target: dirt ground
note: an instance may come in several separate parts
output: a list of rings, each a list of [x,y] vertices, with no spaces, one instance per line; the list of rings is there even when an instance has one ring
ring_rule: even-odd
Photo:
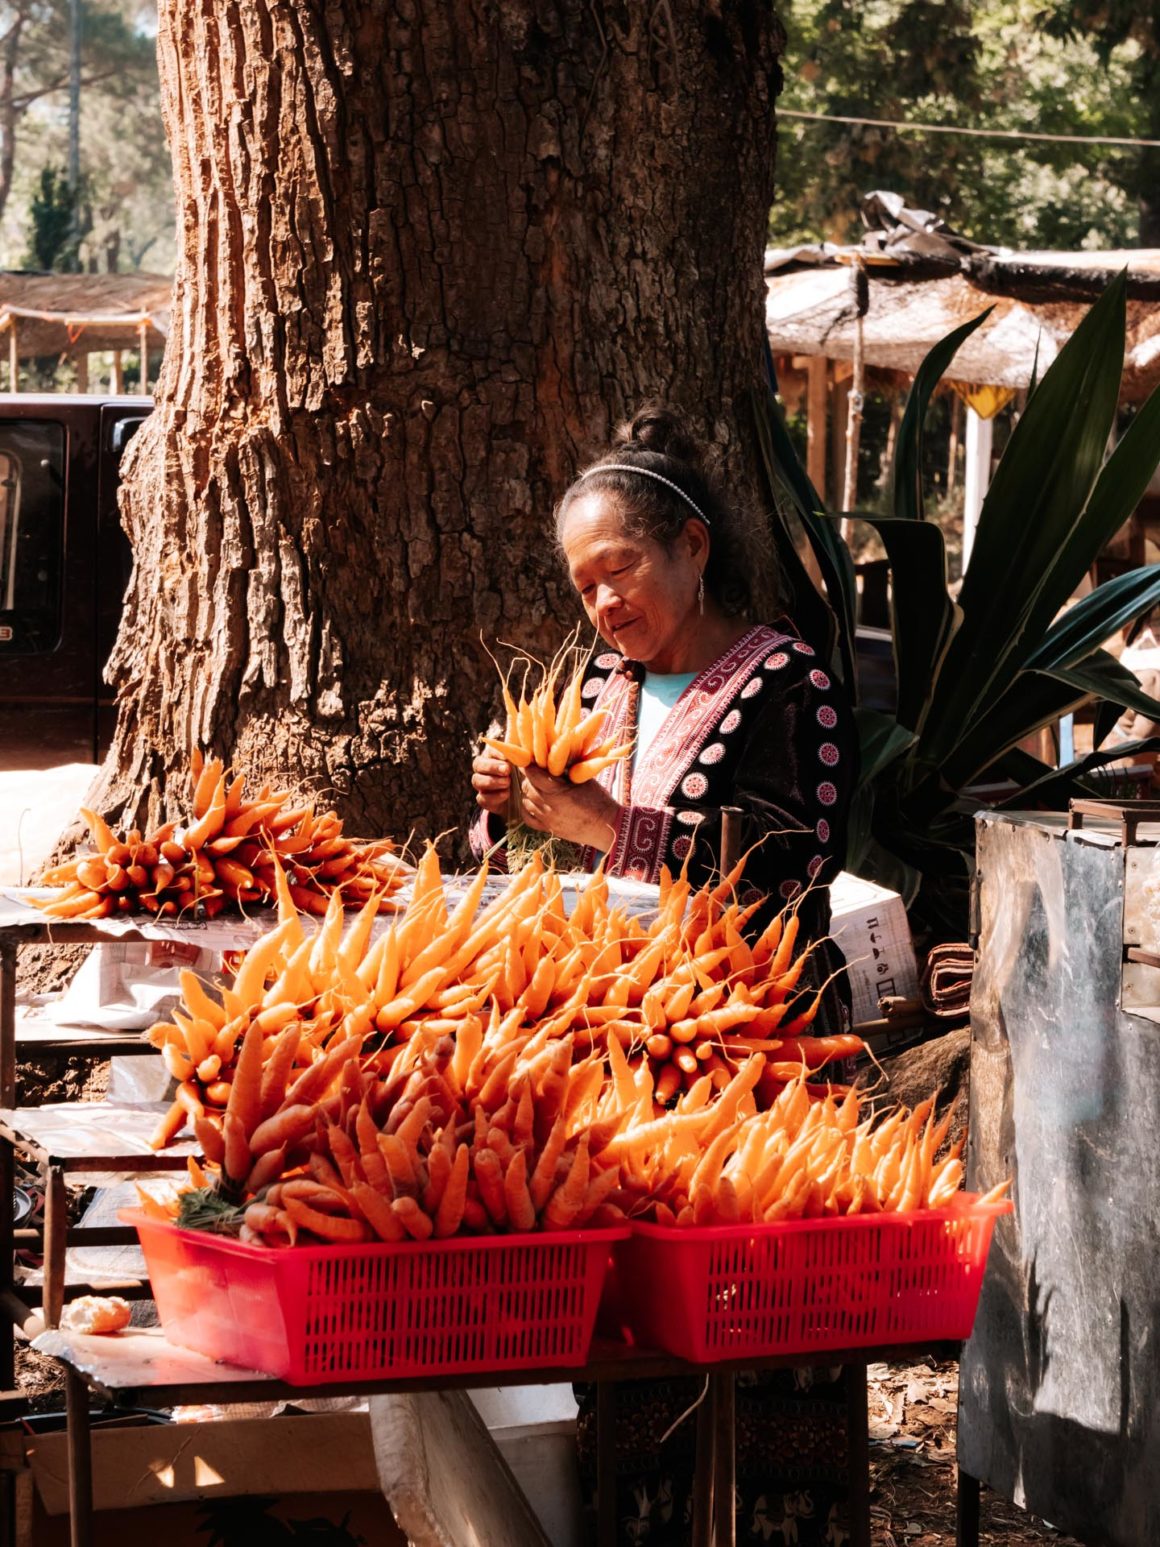
[[[871,1503],[873,1547],[956,1547],[955,1421],[958,1384],[958,1364],[931,1360],[914,1365],[872,1365],[868,1370],[872,1484]],[[986,1490],[982,1490],[980,1542],[987,1547],[1023,1547],[1081,1547],[1069,1537]]]

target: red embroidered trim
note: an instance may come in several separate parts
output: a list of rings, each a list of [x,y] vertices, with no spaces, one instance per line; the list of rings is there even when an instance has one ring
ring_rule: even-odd
[[[632,805],[625,808],[610,866],[610,872],[654,884],[658,878],[674,813],[671,807],[654,808]]]
[[[762,659],[777,646],[795,638],[760,624],[751,629],[692,682],[669,712],[655,738],[634,770],[634,796],[644,806],[665,807],[676,787]]]

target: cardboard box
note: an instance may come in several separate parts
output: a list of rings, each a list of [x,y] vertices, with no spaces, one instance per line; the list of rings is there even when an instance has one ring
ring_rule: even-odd
[[[191,1423],[93,1427],[94,1547],[255,1547],[259,1543],[315,1543],[322,1547],[406,1547],[379,1486],[368,1417],[365,1411]],[[67,1444],[64,1432],[29,1436],[10,1430],[0,1436],[0,1465],[16,1474],[16,1547],[69,1547]]]
[[[884,996],[917,997],[918,989],[916,963],[905,907],[899,894],[843,871],[831,885],[831,932],[847,959],[855,1025],[879,1018],[878,1000]]]

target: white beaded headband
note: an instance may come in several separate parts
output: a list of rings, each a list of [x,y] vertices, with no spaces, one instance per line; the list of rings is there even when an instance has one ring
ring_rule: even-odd
[[[679,497],[707,527],[711,526],[710,521],[693,499],[677,484],[663,475],[648,469],[630,464],[604,463],[590,468],[583,473],[578,481],[584,481],[587,477],[602,473],[616,471],[635,474],[649,478],[664,485]]]

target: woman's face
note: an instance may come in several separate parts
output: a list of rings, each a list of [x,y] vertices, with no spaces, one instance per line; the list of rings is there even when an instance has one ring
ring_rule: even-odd
[[[589,618],[605,641],[655,672],[680,671],[698,603],[698,584],[704,563],[707,538],[702,524],[691,518],[669,551],[653,538],[626,534],[618,502],[597,490],[578,497],[569,505],[561,537],[572,580]]]

